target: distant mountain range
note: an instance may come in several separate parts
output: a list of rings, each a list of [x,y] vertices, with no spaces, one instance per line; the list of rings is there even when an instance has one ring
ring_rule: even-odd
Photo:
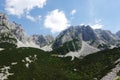
[[[70,52],[78,52],[79,54],[83,54],[81,53],[80,52],[82,48],[84,50],[82,45],[83,45],[84,42],[87,46],[90,46],[86,48],[89,48],[92,50],[92,53],[95,52],[99,51],[100,50],[109,49],[115,47],[119,47],[120,45],[120,31],[119,31],[115,34],[107,30],[97,29],[93,29],[88,25],[71,26],[67,29],[63,31],[55,38],[51,35],[43,36],[45,35],[35,35],[27,36],[24,30],[23,30],[21,25],[14,22],[10,22],[6,14],[0,13],[0,41],[1,47],[3,47],[5,43],[14,44],[14,46],[21,47],[32,47],[39,48],[43,50],[48,51],[54,50],[57,54],[66,54]],[[85,53],[87,54],[91,53],[89,50]],[[88,49],[84,49],[86,50]]]

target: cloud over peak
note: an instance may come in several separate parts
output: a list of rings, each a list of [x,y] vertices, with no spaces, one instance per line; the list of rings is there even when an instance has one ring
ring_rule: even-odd
[[[45,18],[44,25],[45,27],[51,29],[51,32],[54,33],[59,32],[65,29],[69,26],[70,26],[70,24],[67,18],[66,17],[66,16],[63,11],[61,11],[57,9],[54,10],[48,13],[48,16],[47,14]]]
[[[99,29],[103,27],[103,23],[102,25],[101,22],[103,20],[99,19],[97,20],[95,20],[95,24],[94,24],[90,26],[94,29]]]
[[[93,29],[99,29],[103,27],[103,25],[99,23],[97,23],[91,26]]]

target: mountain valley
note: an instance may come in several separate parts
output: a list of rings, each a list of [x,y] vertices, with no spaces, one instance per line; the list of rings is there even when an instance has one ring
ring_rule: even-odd
[[[30,35],[28,36],[24,30],[21,25],[14,22],[9,21],[7,15],[0,12],[0,80],[119,80],[120,76],[120,31],[119,31],[115,34],[110,31],[106,30],[98,29],[92,29],[89,25],[85,25],[71,26],[63,31],[57,36],[55,37],[51,35],[40,35],[36,34]]]

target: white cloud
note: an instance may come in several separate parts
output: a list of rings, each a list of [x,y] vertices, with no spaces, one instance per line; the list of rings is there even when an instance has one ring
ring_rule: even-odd
[[[75,9],[71,11],[71,15],[73,15],[77,12],[76,11]]]
[[[6,0],[5,10],[9,13],[7,14],[15,15],[19,17],[21,17],[24,13],[28,13],[27,14],[33,9],[36,7],[40,8],[44,8],[42,7],[46,4],[46,0]]]
[[[26,18],[34,22],[37,20],[32,16],[28,15],[27,15],[26,14]]]
[[[96,23],[91,25],[91,27],[94,29],[99,29],[103,27],[104,25],[100,22],[103,20],[99,19],[96,19],[95,22]]]
[[[103,25],[99,23],[97,23],[91,26],[93,29],[99,29],[103,27]]]
[[[42,17],[43,16],[39,15],[35,17],[32,16],[28,14],[27,16],[26,14],[26,18],[33,22],[40,21]]]
[[[54,10],[49,13],[48,14],[45,19],[44,24],[44,25],[46,28],[50,28],[52,33],[59,32],[65,29],[69,26],[70,26],[70,24],[65,15],[63,11],[59,11],[57,8],[56,10]]]

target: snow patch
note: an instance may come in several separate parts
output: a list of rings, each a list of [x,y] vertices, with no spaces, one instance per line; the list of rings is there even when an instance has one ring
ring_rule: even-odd
[[[76,72],[78,70],[76,69],[72,69]]]
[[[11,66],[4,66],[4,67],[0,69],[0,80],[4,80],[9,79],[7,78],[15,73],[9,73],[10,67]]]
[[[28,57],[24,57],[26,58],[21,61],[26,64],[25,65],[28,69],[30,64],[35,62],[37,59],[37,55],[31,56],[31,55]]]
[[[26,62],[32,63],[33,61],[29,59],[31,58],[27,57],[25,58]]]
[[[2,48],[0,48],[0,51],[5,50]]]
[[[11,63],[11,65],[16,65],[17,63],[18,62],[15,62]]]
[[[75,57],[79,58],[81,56],[85,56],[89,54],[94,53],[99,51],[99,49],[93,47],[86,43],[87,42],[82,41],[82,48],[79,50],[75,52],[72,52],[72,51],[66,54],[65,57],[70,56],[73,58],[70,60],[74,60]]]
[[[29,63],[26,63],[25,65],[28,69],[29,67]]]

